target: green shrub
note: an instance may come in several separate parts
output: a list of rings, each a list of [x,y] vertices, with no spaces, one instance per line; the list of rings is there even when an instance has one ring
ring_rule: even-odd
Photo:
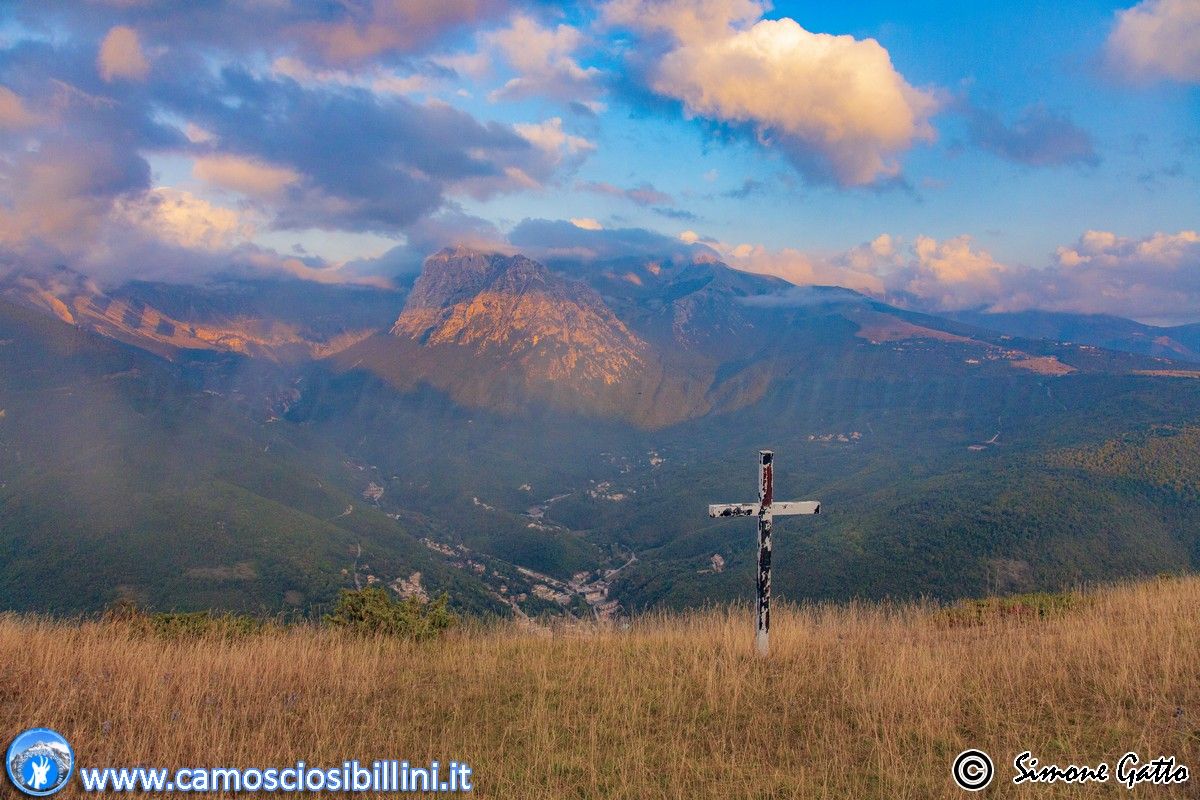
[[[241,637],[259,632],[265,627],[265,623],[258,619],[244,615],[205,611],[200,612],[152,614],[148,619],[148,628],[154,633],[165,638],[184,638],[208,636],[219,636],[229,638]]]
[[[169,639],[194,638],[209,636],[233,638],[255,634],[271,625],[272,621],[241,614],[213,611],[151,613],[128,598],[122,598],[109,605],[100,617],[101,622],[125,627],[135,634],[143,636],[156,636]]]
[[[1085,599],[1077,593],[1047,593],[1043,592],[997,597],[961,600],[945,610],[945,616],[951,625],[965,625],[982,624],[988,620],[1011,619],[1033,620],[1060,617],[1083,605]]]
[[[324,618],[327,625],[366,635],[395,636],[417,640],[434,638],[457,623],[457,618],[448,609],[448,597],[444,594],[431,602],[423,603],[415,598],[396,600],[383,588],[369,587],[361,590],[342,590],[332,614]]]

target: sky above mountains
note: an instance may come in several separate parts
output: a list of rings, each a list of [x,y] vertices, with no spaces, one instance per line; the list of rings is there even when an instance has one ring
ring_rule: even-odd
[[[604,0],[571,5],[495,0],[352,0],[312,3],[264,0],[193,3],[44,1],[0,4],[0,265],[17,270],[64,263],[108,281],[134,277],[193,281],[227,270],[294,274],[311,280],[385,282],[441,245],[464,244],[580,258],[621,255],[711,257],[801,283],[837,284],[926,310],[1045,308],[1119,314],[1157,323],[1200,320],[1200,3],[1195,0],[984,4],[943,2],[763,3],[752,0]]]

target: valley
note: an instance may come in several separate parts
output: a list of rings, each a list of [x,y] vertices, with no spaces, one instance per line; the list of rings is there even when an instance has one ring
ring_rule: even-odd
[[[942,596],[1058,588],[1112,577],[1188,569],[1200,562],[1200,507],[1189,483],[1147,482],[1128,458],[1118,471],[1066,456],[1163,429],[1187,433],[1200,417],[1200,383],[1181,377],[1190,367],[1162,356],[1011,334],[896,308],[840,288],[790,286],[706,260],[623,264],[636,283],[594,264],[554,264],[459,249],[437,253],[411,287],[398,290],[230,280],[209,286],[132,285],[102,289],[63,272],[41,285],[26,277],[1,289],[0,417],[0,541],[12,563],[0,588],[5,605],[86,612],[128,596],[160,610],[215,607],[304,615],[324,614],[339,588],[381,584],[404,596],[449,593],[456,608],[472,614],[593,619],[742,598],[752,590],[752,531],[713,526],[703,515],[708,503],[748,492],[746,465],[761,446],[777,450],[780,490],[824,501],[822,517],[779,528],[777,592],[791,600]],[[296,331],[301,340],[166,337],[152,319],[175,319],[189,331]],[[117,297],[139,317],[62,316],[49,296],[78,311]],[[87,552],[94,569],[70,570],[61,550]]]

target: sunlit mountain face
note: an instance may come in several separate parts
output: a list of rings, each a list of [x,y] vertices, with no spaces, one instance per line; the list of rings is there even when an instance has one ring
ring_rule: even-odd
[[[300,282],[226,282],[198,291],[192,287],[132,282],[107,291],[82,275],[61,268],[49,274],[16,274],[0,282],[0,293],[11,301],[49,312],[66,323],[169,357],[192,351],[241,354],[283,361],[330,355],[370,335],[394,305],[399,293],[341,287],[323,290]]]

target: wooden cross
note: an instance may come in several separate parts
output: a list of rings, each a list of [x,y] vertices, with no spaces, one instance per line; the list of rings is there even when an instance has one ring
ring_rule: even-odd
[[[820,501],[793,501],[773,502],[773,451],[761,449],[759,472],[759,502],[750,504],[715,504],[708,507],[709,518],[757,516],[759,536],[757,589],[756,594],[756,612],[757,618],[756,651],[763,656],[767,655],[769,642],[771,568],[772,545],[771,540],[773,517],[777,515],[799,515],[820,514]]]

